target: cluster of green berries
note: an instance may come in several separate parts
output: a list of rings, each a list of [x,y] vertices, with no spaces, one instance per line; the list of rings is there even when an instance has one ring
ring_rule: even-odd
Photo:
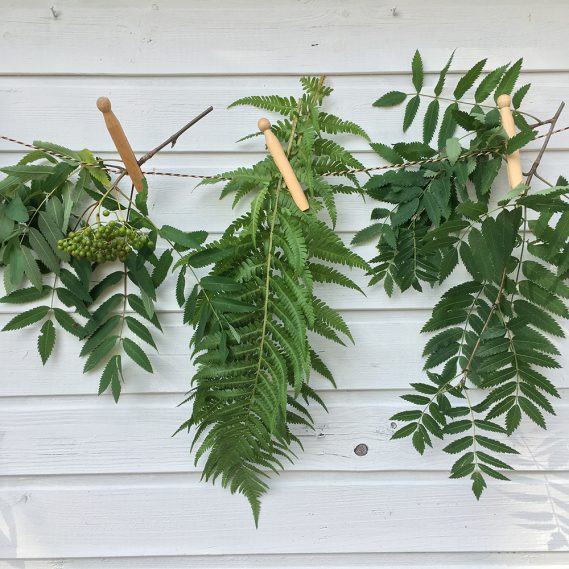
[[[145,247],[152,248],[154,244],[149,237],[122,223],[116,221],[112,221],[107,224],[93,228],[88,226],[78,231],[71,231],[66,238],[58,241],[58,248],[77,258],[86,259],[92,262],[119,261],[124,262],[132,250],[139,250]]]

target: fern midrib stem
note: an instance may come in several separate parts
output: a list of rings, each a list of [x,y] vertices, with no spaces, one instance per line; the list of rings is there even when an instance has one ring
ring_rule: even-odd
[[[275,201],[272,213],[269,231],[269,236],[264,293],[263,320],[259,350],[259,354],[252,393],[248,409],[250,410],[254,403],[262,364],[264,347],[268,322],[268,316],[269,296],[271,272],[274,230],[278,211],[278,199],[282,188],[283,178],[280,175],[275,194]],[[301,110],[302,97],[298,100],[297,113],[294,118],[291,125],[291,131],[287,145],[286,156],[289,157],[293,146],[296,129]],[[318,88],[312,100],[316,99],[318,92],[323,84],[325,79],[324,74],[320,78]]]
[[[270,286],[273,244],[273,238],[278,210],[278,201],[283,182],[282,176],[280,175],[275,194],[275,201],[270,221],[267,260],[265,268],[266,272],[264,290],[263,320],[261,332],[261,340],[259,348],[259,355],[255,375],[253,389],[249,405],[249,411],[254,403],[263,357],[263,353],[268,322],[269,292]],[[293,120],[291,127],[291,131],[288,142],[286,153],[287,159],[292,149],[298,121],[298,113]],[[298,107],[300,111],[300,100]]]
[[[417,250],[416,235],[415,231],[416,225],[416,220],[414,216],[412,223],[413,227],[412,227],[413,249],[413,272],[416,279],[417,271]]]
[[[469,325],[469,319],[474,309],[475,305],[482,293],[484,287],[482,286],[476,295],[470,306],[466,317],[466,321],[462,333],[460,343],[459,354],[459,358],[464,355],[464,346],[467,329]]]

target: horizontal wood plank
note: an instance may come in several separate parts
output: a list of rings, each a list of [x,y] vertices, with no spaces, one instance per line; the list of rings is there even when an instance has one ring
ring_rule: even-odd
[[[466,69],[476,60],[490,56],[493,65],[525,56],[528,68],[533,70],[566,69],[569,55],[564,28],[560,24],[567,15],[563,0],[550,1],[545,10],[537,10],[531,3],[508,0],[497,3],[486,0],[468,5],[450,0],[434,0],[430,2],[400,1],[396,7],[386,1],[366,0],[348,5],[342,0],[321,0],[303,3],[260,4],[250,0],[231,5],[219,0],[201,4],[179,0],[158,0],[142,3],[132,0],[117,3],[110,0],[78,4],[70,0],[60,0],[54,8],[40,0],[27,1],[7,0],[3,5],[6,16],[0,25],[0,49],[3,55],[2,72],[7,73],[196,74],[209,74],[329,72],[339,73],[407,71],[414,49],[420,46],[430,69],[442,68],[452,48],[457,48],[456,67]],[[502,27],[506,20],[509,24],[507,34]]]
[[[1,476],[30,475],[58,475],[104,473],[174,473],[201,471],[201,463],[196,467],[189,449],[191,438],[184,432],[172,438],[173,432],[187,419],[191,409],[189,405],[177,407],[182,397],[151,395],[142,396],[126,395],[117,405],[108,397],[77,397],[30,399],[22,398],[0,400],[3,433],[0,448]],[[409,440],[391,441],[390,436],[405,423],[390,420],[393,413],[414,407],[398,398],[401,392],[383,391],[331,392],[323,394],[329,413],[314,404],[309,405],[314,421],[314,430],[304,427],[295,429],[304,446],[304,452],[298,450],[299,459],[286,469],[301,471],[411,471],[424,469],[447,472],[457,458],[440,451],[444,445],[435,438],[434,447],[423,457],[417,454]],[[519,456],[507,457],[507,462],[520,471],[569,471],[569,461],[565,449],[569,441],[566,426],[569,419],[569,406],[566,400],[555,403],[557,416],[547,418],[548,430],[544,431],[527,419],[511,439],[496,436],[521,451]],[[357,455],[354,451],[359,443],[367,446],[367,455]],[[473,400],[480,400],[480,394],[472,393]]]
[[[128,566],[140,569],[221,569],[374,569],[381,567],[413,569],[493,569],[506,566],[510,569],[540,569],[565,568],[569,563],[569,553],[562,552],[520,553],[450,553],[442,553],[318,554],[262,555],[187,556],[102,558],[82,559],[78,558],[30,559],[7,560],[8,566],[18,568],[18,564],[25,563],[25,569],[99,569],[103,566],[107,569],[123,569]]]
[[[288,472],[275,481],[264,501],[259,530],[255,530],[246,500],[239,496],[231,496],[223,489],[198,482],[197,475],[124,476],[17,478],[3,484],[0,492],[3,520],[3,536],[0,542],[0,558],[12,558],[25,551],[28,558],[130,556],[134,543],[138,556],[286,553],[470,552],[515,551],[537,552],[566,547],[566,500],[569,475],[540,474],[518,475],[510,482],[493,481],[479,503],[473,497],[467,480],[447,480],[443,474],[402,474],[381,476],[377,473],[316,473],[312,476]]]
[[[302,91],[297,77],[237,77],[228,83],[226,77],[153,78],[74,78],[0,77],[0,102],[11,111],[4,115],[0,134],[28,141],[47,140],[73,148],[87,147],[98,152],[113,150],[114,146],[95,103],[98,97],[104,95],[109,97],[135,151],[140,154],[154,147],[211,104],[215,109],[177,141],[175,151],[212,152],[264,152],[264,139],[260,137],[236,144],[237,139],[257,131],[257,120],[264,115],[274,119],[278,116],[249,106],[227,108],[233,101],[249,95],[299,95]],[[389,110],[371,107],[374,101],[389,90],[413,92],[410,76],[371,76],[331,77],[327,83],[335,89],[324,105],[325,110],[358,124],[368,133],[372,141],[388,143],[422,140],[422,118],[429,99],[424,99],[416,121],[406,134],[402,134],[403,105]],[[523,110],[544,119],[553,115],[569,86],[569,73],[553,73],[536,76],[529,75],[521,77],[519,85],[531,81],[532,87],[524,100]],[[353,151],[369,150],[369,145],[364,139],[352,136],[343,136],[338,139]],[[569,133],[553,136],[550,145],[552,149],[569,147]],[[427,76],[424,92],[432,95],[437,76]],[[458,77],[449,75],[445,95],[451,96]],[[473,92],[469,91],[465,98],[472,100]],[[567,124],[562,115],[559,126]],[[529,147],[538,147],[538,140]],[[485,104],[494,103],[490,98]]]
[[[339,390],[406,389],[410,382],[419,380],[424,375],[421,354],[428,336],[420,334],[420,329],[428,316],[428,312],[361,312],[343,313],[353,333],[355,345],[342,347],[320,338],[314,338],[314,347],[334,373]],[[96,394],[101,369],[82,375],[84,360],[77,357],[80,347],[76,338],[61,331],[52,359],[43,367],[36,351],[37,328],[30,327],[19,331],[3,332],[0,336],[0,357],[3,363],[3,379],[0,383],[0,396],[34,396]],[[148,352],[155,374],[144,373],[125,358],[125,393],[173,393],[181,395],[188,390],[192,372],[188,342],[191,336],[191,328],[181,325],[181,314],[163,315],[164,334],[155,334],[159,352],[153,354],[151,347]],[[560,370],[546,370],[546,375],[561,388],[569,388],[569,354],[564,347],[567,340],[553,339],[562,353]],[[314,387],[321,389],[330,389],[330,384],[314,374]],[[3,313],[0,317],[0,327],[10,318]]]

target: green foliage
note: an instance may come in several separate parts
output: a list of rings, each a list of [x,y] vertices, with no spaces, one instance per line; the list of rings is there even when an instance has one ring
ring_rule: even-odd
[[[14,166],[1,169],[7,175],[0,183],[0,257],[6,294],[0,301],[19,310],[3,328],[8,332],[41,323],[36,347],[44,365],[53,353],[60,329],[74,336],[83,344],[79,355],[85,359],[84,372],[103,368],[98,393],[110,389],[116,401],[120,396],[123,377],[121,356],[123,352],[146,372],[153,372],[145,349],[157,349],[153,335],[140,317],[161,328],[154,306],[157,288],[164,282],[173,263],[173,253],[198,248],[208,235],[204,232],[188,233],[169,226],[158,229],[148,217],[148,186],[134,198],[125,199],[117,190],[118,178],[112,183],[103,164],[87,150],[77,152],[52,143],[36,142],[38,149],[30,153]],[[155,253],[157,237],[167,246],[160,256]],[[118,270],[106,272],[98,266],[112,266],[119,260]],[[134,339],[143,341],[144,349]],[[127,314],[129,307],[136,315]],[[30,309],[24,305],[35,303]]]
[[[347,176],[352,185],[334,185],[320,175],[331,170],[344,170],[359,164],[346,150],[329,138],[326,134],[349,133],[367,137],[360,127],[322,111],[319,104],[332,91],[319,80],[302,79],[303,93],[300,97],[248,97],[235,103],[279,112],[285,116],[273,130],[285,147],[292,166],[306,192],[311,209],[301,213],[292,200],[272,160],[268,158],[250,168],[243,168],[223,174],[228,181],[221,195],[235,194],[235,204],[251,193],[253,198],[249,212],[234,221],[219,240],[204,246],[183,258],[187,267],[193,267],[200,255],[208,255],[199,265],[212,265],[209,274],[202,281],[202,290],[194,289],[184,300],[185,318],[196,327],[192,341],[197,369],[188,399],[193,405],[191,416],[181,429],[193,429],[196,460],[205,457],[203,477],[246,496],[258,521],[261,497],[267,489],[267,477],[270,472],[276,473],[295,457],[291,445],[301,442],[290,428],[296,424],[313,426],[308,404],[310,400],[324,404],[308,383],[312,369],[333,382],[333,377],[325,364],[311,347],[310,334],[317,334],[342,345],[352,335],[339,314],[315,295],[314,282],[323,282],[360,290],[354,282],[334,266],[368,269],[367,263],[347,248],[319,214],[328,214],[333,224],[336,219],[335,195],[340,192],[360,192],[355,176]]]
[[[257,523],[269,475],[279,473],[301,443],[294,426],[313,427],[309,402],[326,405],[308,382],[313,371],[335,385],[333,374],[311,345],[314,334],[341,345],[354,340],[340,314],[315,295],[317,282],[361,291],[345,270],[363,269],[390,294],[444,284],[460,263],[469,276],[445,291],[425,325],[424,376],[402,399],[412,406],[392,417],[401,424],[393,439],[409,438],[419,454],[433,445],[433,437],[444,441],[443,452],[453,456],[451,478],[470,478],[475,496],[480,499],[489,478],[505,480],[512,467],[502,458],[518,453],[505,440],[528,419],[543,429],[559,394],[543,370],[559,368],[558,351],[550,336],[564,337],[558,318],[569,318],[565,299],[569,299],[569,184],[564,178],[539,191],[521,183],[504,196],[495,196],[494,185],[505,156],[524,147],[536,137],[520,107],[530,85],[517,86],[522,60],[485,72],[486,59],[475,64],[448,89],[452,55],[441,72],[432,93],[425,92],[423,62],[418,50],[411,61],[411,92],[389,91],[372,104],[380,109],[401,105],[403,131],[421,131],[421,139],[391,144],[370,141],[371,148],[388,164],[414,163],[368,178],[363,188],[354,172],[364,166],[338,142],[340,134],[370,139],[361,126],[321,110],[332,90],[319,78],[301,78],[301,96],[250,96],[230,105],[249,105],[280,115],[271,128],[284,147],[311,207],[307,212],[298,211],[271,157],[224,174],[221,198],[233,194],[233,205],[251,197],[250,210],[233,221],[218,240],[208,242],[208,233],[155,225],[148,215],[148,185],[134,197],[119,192],[120,173],[113,180],[106,165],[86,149],[77,151],[42,141],[15,166],[1,168],[6,177],[0,181],[0,254],[6,295],[0,301],[15,313],[3,330],[12,331],[38,325],[37,348],[43,365],[51,358],[62,331],[79,339],[85,372],[100,372],[98,394],[109,391],[117,402],[129,370],[153,372],[151,355],[157,348],[154,333],[163,329],[155,306],[159,287],[176,271],[175,297],[184,322],[195,328],[190,345],[196,370],[186,401],[192,404],[191,416],[179,429],[191,431],[196,462],[204,460],[203,477],[247,497]],[[371,224],[355,234],[353,245],[373,240],[378,252],[368,263],[348,248],[333,230],[337,220],[336,194],[363,194],[381,203],[371,211]],[[514,119],[521,132],[508,140],[493,102],[502,93],[512,94]],[[330,172],[342,172],[342,183],[330,182]]]
[[[505,481],[511,466],[499,456],[518,453],[505,440],[521,425],[523,416],[545,429],[547,414],[555,414],[551,399],[560,395],[542,370],[558,368],[558,350],[548,337],[565,335],[556,318],[569,318],[564,299],[568,299],[569,207],[564,199],[569,192],[569,186],[563,178],[551,187],[536,191],[522,183],[494,204],[493,187],[504,156],[526,146],[537,134],[526,127],[508,141],[501,127],[497,108],[482,102],[513,91],[521,69],[521,60],[481,75],[487,60],[479,61],[457,81],[452,97],[443,96],[443,85],[452,57],[442,73],[433,96],[422,92],[416,54],[412,64],[413,85],[417,93],[411,99],[430,98],[423,120],[423,142],[406,144],[422,150],[413,158],[401,153],[402,143],[388,147],[376,142],[371,145],[385,160],[398,161],[393,152],[409,159],[434,156],[442,161],[372,176],[364,186],[368,196],[383,203],[372,212],[372,225],[358,232],[353,243],[376,240],[378,253],[372,260],[371,283],[381,282],[390,296],[395,285],[402,291],[441,284],[461,262],[468,274],[468,279],[448,289],[437,303],[422,330],[430,335],[423,352],[426,382],[412,384],[413,391],[402,398],[415,407],[398,413],[391,418],[403,424],[393,435],[394,440],[408,437],[419,454],[433,445],[433,437],[445,440],[444,452],[454,456],[451,478],[470,477],[475,497],[480,498],[489,477]],[[403,118],[403,132],[418,118],[419,102],[408,103]],[[514,94],[514,108],[518,109],[528,89],[528,84]],[[439,127],[438,148],[426,148]],[[515,110],[516,124],[526,124],[521,111]],[[459,139],[453,136],[456,126],[466,131]],[[469,92],[474,92],[474,101],[461,99]],[[540,216],[535,221],[527,214],[531,209]],[[438,120],[443,105],[441,125]]]

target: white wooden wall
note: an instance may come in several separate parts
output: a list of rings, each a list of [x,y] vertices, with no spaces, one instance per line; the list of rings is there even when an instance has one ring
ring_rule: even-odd
[[[513,441],[524,453],[513,461],[518,470],[511,483],[493,483],[479,504],[474,500],[467,482],[447,479],[451,458],[435,450],[422,459],[404,442],[388,441],[396,426],[388,417],[402,406],[398,399],[408,383],[421,377],[419,330],[439,292],[394,297],[390,302],[378,287],[364,297],[344,292],[325,292],[351,325],[358,346],[341,351],[322,344],[322,351],[338,378],[338,392],[321,385],[331,413],[316,412],[316,432],[301,432],[306,451],[294,467],[274,481],[263,506],[260,530],[255,530],[245,500],[200,482],[184,436],[169,438],[189,409],[176,407],[189,383],[187,330],[168,290],[159,304],[166,326],[153,376],[132,372],[118,407],[109,396],[96,397],[97,375],[82,376],[76,343],[64,337],[52,361],[43,369],[34,349],[35,335],[29,331],[0,335],[0,566],[31,569],[318,568],[367,568],[460,569],[569,567],[569,408],[566,398],[546,433],[527,423]],[[99,95],[110,96],[137,152],[150,149],[211,103],[216,110],[151,166],[208,174],[255,162],[264,152],[260,140],[236,146],[235,139],[255,129],[258,113],[249,109],[225,110],[229,102],[246,94],[296,92],[298,75],[327,73],[335,92],[329,109],[366,126],[374,140],[394,141],[399,138],[400,113],[373,109],[369,104],[389,88],[409,89],[409,62],[415,48],[422,50],[430,83],[455,47],[455,68],[463,70],[485,55],[493,66],[525,56],[525,78],[534,84],[527,105],[547,117],[569,93],[569,6],[565,0],[471,0],[282,0],[278,2],[161,0],[0,0],[0,133],[26,140],[48,140],[110,156],[112,146],[94,102]],[[151,178],[152,211],[160,222],[218,233],[236,213],[210,189],[194,189],[192,181]],[[339,230],[348,238],[368,220],[369,206],[350,199],[340,210]],[[555,137],[544,163],[545,171],[569,173],[569,137]],[[565,394],[569,389],[569,351],[564,340],[564,370],[550,374]],[[20,148],[1,143],[0,164],[12,164],[20,155]],[[376,163],[365,143],[347,143],[365,164]],[[0,326],[10,318],[10,306],[1,306]],[[366,457],[353,453],[359,442],[369,445]]]

